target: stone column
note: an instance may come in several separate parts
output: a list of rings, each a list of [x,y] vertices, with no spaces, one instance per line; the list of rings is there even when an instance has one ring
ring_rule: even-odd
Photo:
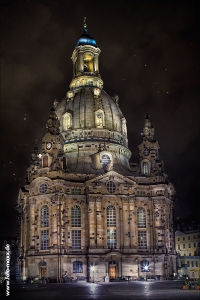
[[[94,197],[89,197],[88,213],[89,227],[89,247],[94,248],[96,248],[96,224],[95,207],[95,201]]]
[[[94,72],[99,73],[98,60],[98,56],[99,55],[95,54],[94,59]]]
[[[79,52],[78,57],[78,61],[77,72],[83,72],[84,71],[84,67],[83,54],[82,52]]]

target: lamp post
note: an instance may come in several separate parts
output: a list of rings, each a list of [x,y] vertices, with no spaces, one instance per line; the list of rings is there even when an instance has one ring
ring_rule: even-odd
[[[91,266],[91,270],[93,274],[93,284],[94,282],[94,278],[95,266]]]
[[[148,265],[145,265],[144,268],[146,275],[146,282],[147,280],[147,273],[149,269]]]

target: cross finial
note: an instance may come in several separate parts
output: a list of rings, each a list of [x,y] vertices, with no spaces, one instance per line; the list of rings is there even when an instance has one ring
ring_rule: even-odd
[[[87,33],[87,26],[86,21],[86,17],[84,17],[84,33]]]

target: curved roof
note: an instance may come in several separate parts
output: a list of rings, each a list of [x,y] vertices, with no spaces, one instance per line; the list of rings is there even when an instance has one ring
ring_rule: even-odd
[[[76,47],[82,45],[91,45],[96,47],[96,41],[91,35],[86,32],[84,32],[80,37],[76,45]]]

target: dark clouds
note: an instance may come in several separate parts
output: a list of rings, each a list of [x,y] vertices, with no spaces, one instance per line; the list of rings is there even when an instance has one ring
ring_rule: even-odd
[[[87,15],[88,31],[97,39],[97,43],[102,51],[100,58],[100,71],[104,84],[104,88],[111,96],[116,92],[120,98],[120,106],[127,120],[129,140],[129,145],[133,154],[132,161],[138,161],[138,154],[137,145],[141,142],[140,131],[143,125],[144,112],[149,111],[160,147],[161,156],[165,163],[165,170],[177,190],[176,215],[184,216],[191,215],[198,209],[198,165],[199,103],[198,75],[199,65],[197,48],[199,29],[198,18],[199,4],[195,1],[147,1],[102,1],[97,3],[93,1],[44,1],[2,1],[1,72],[1,133],[2,140],[1,155],[2,159],[1,176],[2,189],[1,200],[3,216],[11,218],[15,216],[12,208],[16,201],[19,185],[24,184],[25,171],[28,166],[31,153],[35,139],[40,139],[45,132],[45,123],[51,107],[52,102],[55,98],[60,99],[65,95],[72,77],[72,64],[70,58],[78,38],[82,32],[83,17]],[[7,232],[15,233],[14,220]]]

